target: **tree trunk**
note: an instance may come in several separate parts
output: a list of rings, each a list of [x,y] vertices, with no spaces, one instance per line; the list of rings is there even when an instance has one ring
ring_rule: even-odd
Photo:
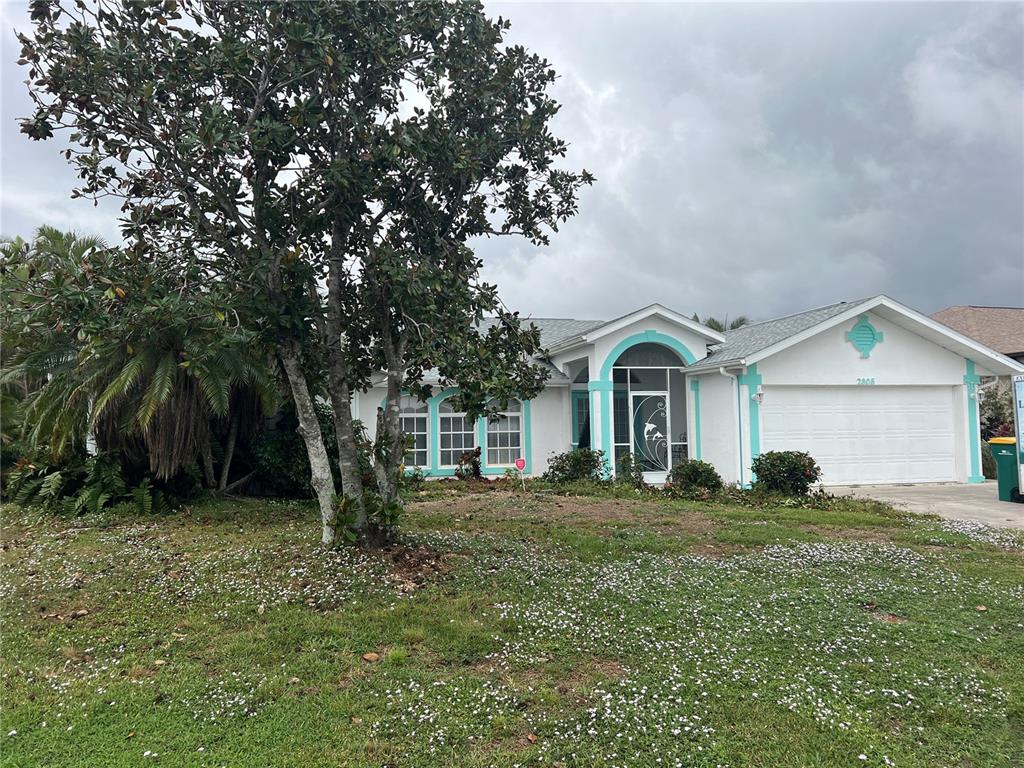
[[[368,530],[368,523],[359,458],[359,449],[352,417],[352,401],[346,345],[344,297],[347,277],[344,254],[350,225],[345,222],[340,214],[336,216],[332,224],[332,242],[328,264],[326,321],[323,331],[325,345],[328,351],[328,378],[338,452],[342,495],[353,515],[350,524],[358,537],[363,538]]]
[[[331,383],[331,396],[336,438],[339,455],[339,466],[341,478],[342,494],[349,502],[354,513],[352,525],[358,535],[366,531],[368,522],[363,496],[364,490],[359,458],[359,449],[352,417],[352,398],[351,391],[343,376],[337,374],[337,361],[332,361],[329,379]]]
[[[282,344],[279,350],[279,356],[290,386],[299,423],[298,431],[305,443],[311,470],[311,484],[319,503],[322,525],[322,543],[326,546],[334,546],[338,541],[334,500],[335,490],[329,461],[322,434],[301,362],[301,352],[297,342],[289,341]]]
[[[203,473],[204,475],[204,483],[206,488],[211,489],[216,488],[216,476],[215,476],[212,450],[208,433],[204,441],[203,439],[201,455]]]
[[[233,415],[232,415],[226,442],[218,489],[223,492],[227,488],[230,470],[238,434],[240,416],[237,409]]]
[[[386,406],[382,413],[378,413],[374,469],[382,504],[386,505],[398,501],[398,482],[405,451],[401,429],[400,411],[401,387],[404,377],[404,342],[400,340],[396,343],[384,342],[385,356],[388,362]]]

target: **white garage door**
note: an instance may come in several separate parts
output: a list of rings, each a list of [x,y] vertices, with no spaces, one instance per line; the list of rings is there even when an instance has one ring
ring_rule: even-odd
[[[950,481],[955,479],[955,460],[954,403],[952,387],[892,387],[854,386],[850,387],[765,387],[762,408],[762,450],[798,450],[810,452],[822,468],[823,481],[826,485]]]

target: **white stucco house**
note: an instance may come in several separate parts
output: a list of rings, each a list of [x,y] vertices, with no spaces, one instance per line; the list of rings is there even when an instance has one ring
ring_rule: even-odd
[[[662,482],[671,465],[688,456],[712,463],[727,483],[750,485],[752,458],[771,450],[807,450],[822,467],[824,485],[982,481],[977,388],[980,377],[1024,372],[1023,365],[884,295],[864,300],[839,303],[719,333],[657,303],[610,321],[536,319],[552,373],[543,392],[531,401],[513,401],[499,417],[470,419],[456,410],[453,389],[438,390],[427,402],[403,397],[403,428],[416,442],[406,461],[434,478],[452,475],[461,452],[480,445],[484,475],[501,475],[522,456],[526,475],[542,475],[551,455],[581,445],[603,450],[612,472],[618,458],[628,451],[641,463],[649,482]],[[385,394],[381,386],[361,394],[355,406],[362,421],[372,429]]]

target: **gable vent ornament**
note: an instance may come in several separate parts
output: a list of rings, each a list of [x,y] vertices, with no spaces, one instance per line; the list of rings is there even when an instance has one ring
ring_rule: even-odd
[[[867,359],[876,345],[884,340],[884,332],[878,331],[870,322],[866,314],[865,314],[860,316],[857,322],[845,335],[845,339],[859,352],[862,359]]]

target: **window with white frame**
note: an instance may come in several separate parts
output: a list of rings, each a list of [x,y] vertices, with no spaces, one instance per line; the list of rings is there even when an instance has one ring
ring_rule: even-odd
[[[490,466],[512,466],[516,459],[522,457],[522,406],[519,400],[509,400],[507,406],[503,411],[492,414],[488,417],[486,436],[487,441],[486,464]],[[487,409],[500,407],[498,401],[492,400]]]
[[[414,397],[406,395],[401,398],[400,405],[400,428],[410,447],[404,458],[405,465],[411,467],[425,467],[429,466],[428,455],[428,407],[426,403]]]
[[[475,420],[468,418],[464,412],[456,411],[450,399],[441,402],[439,406],[439,421],[440,465],[444,467],[452,467],[457,465],[462,454],[476,447]]]

